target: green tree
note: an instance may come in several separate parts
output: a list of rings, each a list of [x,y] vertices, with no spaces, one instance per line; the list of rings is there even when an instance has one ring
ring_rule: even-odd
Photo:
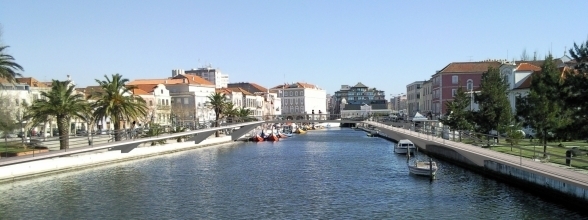
[[[87,135],[88,141],[88,145],[92,145],[93,143],[93,130],[94,124],[98,121],[94,116],[93,111],[91,108],[87,108],[87,109],[79,114],[83,117],[80,118],[86,123],[87,123],[87,127],[88,137]]]
[[[215,114],[215,126],[218,127],[220,126],[220,120],[225,111],[227,102],[227,98],[226,94],[217,92],[210,95],[208,97],[211,108],[214,110]],[[216,138],[220,136],[218,129],[215,133]]]
[[[74,117],[82,118],[82,112],[86,111],[89,107],[82,94],[75,94],[74,85],[70,85],[68,81],[63,81],[53,80],[51,90],[40,94],[42,98],[34,101],[27,111],[26,118],[38,122],[45,121],[48,117],[46,116],[52,116],[57,120],[57,124],[60,141],[60,149],[65,149],[69,148],[70,119]]]
[[[238,117],[244,122],[254,121],[255,119],[250,116],[253,114],[253,111],[242,107],[238,109],[237,117]]]
[[[563,82],[562,96],[565,102],[565,105],[568,110],[572,111],[572,116],[573,120],[568,127],[568,130],[575,132],[575,138],[586,138],[585,134],[588,133],[588,114],[588,95],[588,39],[585,44],[577,45],[575,42],[573,48],[569,50],[571,57],[575,60],[577,64],[574,69],[566,72],[565,75],[565,79]]]
[[[129,123],[145,117],[148,113],[148,108],[145,101],[141,97],[131,94],[133,93],[129,90],[135,88],[132,86],[127,86],[126,84],[129,80],[124,78],[119,74],[113,74],[110,79],[106,75],[104,76],[105,80],[96,80],[101,89],[94,94],[89,95],[92,98],[96,98],[96,102],[91,105],[94,110],[94,119],[110,118],[114,126],[115,134],[115,141],[121,141],[123,134],[121,131],[123,125],[122,122],[125,121]]]
[[[521,129],[521,123],[517,122],[513,122],[513,125],[508,127],[506,133],[507,137],[506,141],[511,144],[511,152],[512,150],[513,145],[518,145],[519,141],[524,138],[524,134]]]
[[[6,49],[10,46],[1,46],[0,44],[0,78],[2,78],[10,82],[15,82],[15,77],[22,76],[21,74],[16,71],[24,71],[23,67],[18,64],[14,61],[14,57],[6,53]]]
[[[461,141],[461,135],[462,131],[467,130],[472,128],[472,123],[469,116],[472,112],[468,109],[470,105],[470,97],[466,94],[464,89],[460,86],[457,90],[456,94],[453,100],[446,103],[447,109],[447,113],[444,118],[440,120],[443,124],[449,126],[453,130],[454,134],[456,129],[459,133],[459,141]]]
[[[548,138],[558,129],[566,125],[569,120],[564,110],[563,102],[560,98],[561,83],[560,82],[561,73],[556,66],[552,56],[550,54],[545,60],[541,67],[542,71],[533,73],[529,93],[523,97],[517,97],[517,116],[521,118],[525,124],[533,128],[537,131],[537,136],[542,140],[543,144],[544,157],[546,157],[547,145]]]
[[[13,133],[14,131],[15,130],[19,128],[18,124],[16,123],[8,109],[4,108],[0,109],[0,131],[5,141],[5,144],[8,145],[7,141],[8,135],[9,134]]]
[[[476,122],[480,131],[485,134],[489,134],[493,130],[497,131],[497,134],[504,131],[511,121],[512,115],[511,107],[507,97],[508,93],[508,84],[506,78],[500,74],[498,69],[490,67],[482,76],[480,87],[481,91],[478,93],[474,94],[474,100],[479,106],[479,110],[477,114],[478,119]]]

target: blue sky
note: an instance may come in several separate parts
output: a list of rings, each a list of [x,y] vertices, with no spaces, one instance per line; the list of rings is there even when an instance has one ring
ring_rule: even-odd
[[[0,23],[2,27],[2,43],[10,46],[9,52],[25,69],[24,75],[34,77],[40,80],[64,79],[69,73],[79,86],[93,85],[96,78],[102,79],[105,74],[121,73],[128,79],[170,77],[172,69],[187,69],[199,67],[208,63],[230,75],[230,82],[250,81],[268,87],[287,82],[299,81],[315,84],[331,93],[339,89],[342,84],[354,85],[358,82],[387,91],[387,95],[406,92],[406,85],[414,81],[428,79],[435,72],[451,62],[475,60],[517,58],[525,48],[531,55],[535,50],[542,57],[552,48],[554,56],[562,56],[565,47],[570,48],[574,42],[585,42],[588,36],[588,20],[579,15],[588,7],[588,1],[459,1],[455,0],[435,1],[350,0],[270,1],[206,1],[186,0],[154,1],[125,0],[79,1],[0,0]]]

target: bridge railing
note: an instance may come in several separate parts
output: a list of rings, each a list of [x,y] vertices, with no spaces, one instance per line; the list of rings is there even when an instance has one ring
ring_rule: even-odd
[[[0,160],[6,157],[10,157],[22,154],[35,154],[47,151],[67,151],[72,148],[89,147],[122,141],[153,138],[154,137],[159,140],[151,142],[152,145],[167,143],[181,139],[189,139],[195,136],[193,134],[180,137],[174,133],[194,131],[224,126],[229,126],[226,128],[218,130],[219,134],[229,135],[239,128],[231,125],[238,125],[243,123],[256,122],[262,123],[267,122],[303,120],[309,121],[332,120],[340,118],[340,114],[324,114],[293,114],[271,115],[256,117],[252,116],[242,117],[222,117],[217,120],[198,121],[180,120],[173,120],[172,123],[163,125],[151,123],[146,124],[143,126],[129,127],[117,130],[108,129],[73,130],[65,134],[54,133],[53,135],[41,137],[39,136],[23,138],[13,138],[0,143]],[[346,120],[362,121],[368,119],[364,117],[344,118]],[[174,136],[168,139],[158,137]],[[46,132],[38,132],[42,134]]]

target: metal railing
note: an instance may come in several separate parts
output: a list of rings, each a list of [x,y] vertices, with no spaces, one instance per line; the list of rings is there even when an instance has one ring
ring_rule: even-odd
[[[588,143],[585,143],[581,146],[564,146],[559,143],[555,143],[551,142],[547,143],[546,153],[543,150],[543,143],[536,139],[534,143],[529,138],[510,138],[506,135],[484,134],[471,131],[455,131],[446,126],[440,128],[436,127],[416,126],[411,123],[395,123],[387,126],[392,126],[399,132],[404,133],[415,132],[417,136],[427,140],[436,140],[446,144],[446,140],[467,145],[474,147],[487,148],[494,151],[519,157],[519,162],[522,164],[524,160],[531,160],[552,165],[586,170],[585,174],[588,174]]]

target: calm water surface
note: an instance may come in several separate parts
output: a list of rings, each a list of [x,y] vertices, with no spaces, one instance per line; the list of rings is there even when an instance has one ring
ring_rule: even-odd
[[[365,133],[348,129],[336,129],[327,131],[313,131],[274,143],[246,143],[200,149],[152,158],[0,185],[0,219],[359,219],[580,219],[588,217],[553,203],[544,201],[528,193],[440,161],[438,179],[432,182],[425,178],[408,174],[405,157],[393,154],[393,144],[383,139],[366,137]]]

